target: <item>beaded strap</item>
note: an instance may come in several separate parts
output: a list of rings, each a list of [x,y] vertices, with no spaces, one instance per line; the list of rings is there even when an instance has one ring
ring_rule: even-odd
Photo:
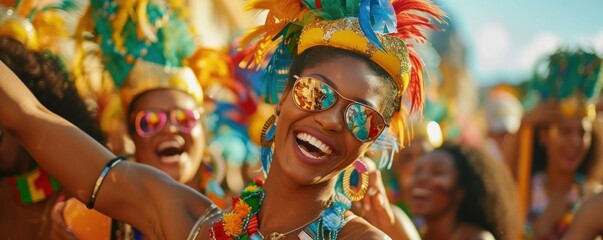
[[[88,209],[93,209],[97,195],[98,192],[103,181],[110,170],[120,162],[124,160],[125,160],[125,158],[120,156],[113,159],[106,164],[97,180],[93,191],[90,199],[87,205],[86,205]]]

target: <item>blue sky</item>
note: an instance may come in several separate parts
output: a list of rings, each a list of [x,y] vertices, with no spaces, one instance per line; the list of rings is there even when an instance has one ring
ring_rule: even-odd
[[[479,85],[490,85],[500,81],[517,82],[530,75],[536,61],[544,55],[552,52],[560,46],[571,47],[581,46],[596,49],[599,54],[603,56],[603,0],[528,0],[524,1],[514,0],[438,0],[438,4],[450,15],[450,20],[460,32],[465,42],[468,52],[468,62],[471,73]]]

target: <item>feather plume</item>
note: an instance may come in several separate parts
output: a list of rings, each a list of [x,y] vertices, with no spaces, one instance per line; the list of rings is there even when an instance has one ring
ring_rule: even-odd
[[[397,23],[396,15],[392,5],[391,5],[389,0],[373,0],[371,3],[371,14],[373,26],[373,30],[382,33],[392,33],[397,31],[396,27]]]
[[[411,68],[410,77],[407,90],[407,95],[410,100],[410,113],[417,111],[421,115],[421,110],[424,105],[424,95],[423,72],[423,62],[413,48],[409,45],[408,47],[409,51],[409,56],[411,63]]]
[[[367,38],[376,46],[383,51],[384,49],[377,37],[375,32],[382,33],[397,32],[396,23],[397,19],[392,5],[386,0],[362,0],[358,14],[358,19],[360,27]]]
[[[44,6],[39,6],[36,8],[40,9],[36,11],[51,11],[56,10],[65,12],[69,12],[77,10],[79,10],[80,7],[75,1],[71,0],[62,0],[55,4],[51,4]],[[52,3],[52,0],[47,2]]]
[[[249,43],[252,43],[257,51],[247,60],[254,59],[246,62],[251,67],[259,67],[263,62],[266,55],[274,51],[278,45],[276,41],[284,33],[283,31],[288,25],[297,20],[302,12],[301,3],[297,0],[254,0],[248,2],[245,7],[248,10],[252,9],[259,10],[267,10],[269,11],[264,25],[252,29],[241,42],[241,46],[245,46]],[[261,39],[257,37],[262,36]]]
[[[287,48],[286,43],[285,45],[283,40],[279,45],[277,49],[273,54],[271,61],[270,59],[271,64],[265,69],[265,94],[266,92],[265,101],[268,103],[274,104],[278,103],[279,99],[277,93],[281,93],[284,91],[288,78],[288,70],[293,60],[293,57]]]
[[[153,27],[149,20],[147,12],[147,7],[150,0],[140,0],[136,8],[136,14],[138,22],[137,27],[137,35],[139,39],[145,38],[152,42],[157,42],[158,38],[156,33],[157,29]]]
[[[419,43],[426,42],[426,37],[423,32],[426,29],[438,29],[437,26],[430,22],[430,17],[440,23],[444,22],[445,13],[430,1],[422,0],[393,0],[392,5],[396,13],[397,25],[397,32],[390,34],[406,41],[409,52],[409,56],[411,64],[411,72],[407,91],[407,95],[410,102],[410,112],[420,112],[424,104],[423,75],[423,62],[414,50],[409,40],[413,40]],[[429,17],[418,15],[422,13]]]
[[[125,0],[119,3],[121,5],[118,10],[115,14],[115,18],[112,24],[112,32],[113,30],[112,38],[115,45],[118,49],[124,49],[124,40],[122,36],[122,32],[125,25],[128,20],[133,9],[136,3],[136,0]]]
[[[420,16],[419,13],[422,13],[434,19],[439,23],[445,23],[444,17],[446,17],[445,13],[430,1],[426,0],[394,0],[392,3],[394,10],[397,14],[397,28],[398,32],[392,35],[399,37],[402,39],[414,39],[420,42],[425,40],[426,38],[422,32],[425,28],[438,29],[434,24],[430,23],[429,18]]]
[[[362,0],[359,11],[358,15],[358,19],[359,25],[362,30],[364,34],[373,45],[377,46],[380,50],[385,51],[382,45],[378,39],[375,32],[374,32],[372,27],[371,10],[372,4],[370,3],[374,0]]]
[[[21,16],[27,16],[27,18],[32,24],[36,30],[38,41],[41,49],[48,50],[55,54],[65,53],[64,49],[61,49],[61,43],[63,43],[71,36],[67,28],[66,19],[69,15],[80,9],[80,5],[73,0],[57,0],[55,1],[15,1],[13,6]]]

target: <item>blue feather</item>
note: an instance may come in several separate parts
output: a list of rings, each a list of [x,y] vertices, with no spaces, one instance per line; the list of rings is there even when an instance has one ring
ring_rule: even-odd
[[[272,157],[272,149],[269,147],[261,147],[260,153],[260,157],[262,165],[262,168],[265,176],[267,176],[268,173],[270,168]]]
[[[286,44],[282,40],[278,47],[271,57],[270,63],[266,69],[264,73],[265,100],[267,103],[274,104],[278,103],[279,99],[279,95],[283,92],[286,86],[288,78],[288,73],[289,67],[292,62],[293,58]]]
[[[373,30],[377,32],[386,34],[388,33],[397,32],[396,24],[397,26],[397,20],[395,12],[393,6],[389,0],[372,0],[371,3],[370,11],[373,25],[372,26]]]
[[[397,138],[389,129],[385,129],[382,133],[369,148],[369,152],[379,153],[378,166],[379,169],[390,169],[392,164],[395,153],[399,151],[399,143]],[[377,160],[376,158],[372,160]]]
[[[381,50],[384,51],[383,47],[373,30],[371,13],[372,11],[371,6],[372,1],[377,1],[375,0],[362,0],[359,10],[358,21],[360,27],[364,34],[370,42],[376,46]]]

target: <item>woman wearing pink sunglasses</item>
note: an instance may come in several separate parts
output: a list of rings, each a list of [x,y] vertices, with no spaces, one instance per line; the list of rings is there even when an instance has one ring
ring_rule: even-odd
[[[424,40],[418,28],[431,25],[428,19],[414,14],[416,9],[441,21],[442,11],[428,2],[404,0],[388,1],[343,1],[323,6],[321,1],[300,1],[294,0],[271,3],[265,28],[258,28],[256,33],[266,33],[252,47],[258,55],[249,57],[262,63],[265,47],[276,50],[267,68],[267,100],[277,103],[275,117],[269,118],[262,135],[262,159],[267,176],[266,182],[256,181],[244,189],[240,197],[233,200],[233,211],[223,214],[205,197],[187,187],[179,185],[155,169],[120,160],[60,118],[41,107],[4,65],[0,65],[0,72],[7,77],[0,82],[0,116],[0,124],[35,156],[71,192],[90,207],[132,224],[147,236],[170,239],[295,239],[390,239],[385,234],[350,212],[350,200],[360,200],[366,191],[366,167],[357,161],[372,143],[378,142],[387,125],[398,136],[404,136],[402,98],[408,98],[413,110],[422,106],[422,81],[420,61],[402,39]],[[361,179],[357,190],[352,189],[353,179]],[[61,139],[69,145],[53,142],[46,139]],[[251,7],[263,7],[260,2],[252,2]],[[88,159],[85,165],[77,161],[82,158]],[[44,135],[33,135],[43,130]]]
[[[224,207],[224,193],[216,182],[211,179],[213,172],[209,161],[202,163],[206,152],[206,134],[201,118],[203,99],[203,93],[195,74],[184,62],[195,63],[199,58],[190,57],[195,53],[200,54],[215,51],[203,48],[197,49],[193,42],[193,35],[184,19],[177,17],[177,12],[182,10],[176,7],[168,8],[161,18],[169,19],[169,23],[156,29],[159,35],[171,34],[181,44],[175,45],[167,39],[159,39],[153,42],[147,34],[141,39],[135,31],[147,23],[143,20],[131,17],[126,18],[126,23],[121,29],[114,24],[119,20],[102,17],[108,14],[120,15],[136,9],[132,6],[120,5],[116,8],[100,8],[99,5],[114,4],[118,2],[105,0],[93,0],[90,13],[81,20],[95,22],[85,31],[95,34],[94,44],[99,46],[103,56],[103,67],[107,72],[105,80],[115,84],[104,84],[110,86],[115,85],[115,89],[101,89],[94,92],[116,92],[107,96],[99,94],[99,117],[102,121],[103,130],[111,136],[108,144],[116,155],[132,155],[131,160],[159,169],[173,179],[209,197],[220,207]],[[112,235],[120,239],[130,235],[135,239],[141,239],[142,232],[114,220]],[[71,211],[64,211],[63,206],[73,206],[71,199],[67,204],[57,203],[54,219],[64,225],[63,216],[72,216]],[[85,228],[72,223],[78,220],[66,218],[69,227],[75,234],[84,239]],[[153,20],[155,10],[161,9],[159,5],[151,4],[146,11],[140,10],[139,15],[147,15]],[[118,141],[123,139],[132,140],[134,148]],[[121,44],[105,44],[115,40],[116,36],[124,40]],[[86,82],[91,76],[86,76],[78,82]],[[206,67],[202,71],[207,72],[214,70]],[[117,104],[101,104],[112,101]],[[83,68],[84,64],[74,64]],[[132,55],[136,60],[129,59]],[[85,54],[87,49],[81,49]]]

